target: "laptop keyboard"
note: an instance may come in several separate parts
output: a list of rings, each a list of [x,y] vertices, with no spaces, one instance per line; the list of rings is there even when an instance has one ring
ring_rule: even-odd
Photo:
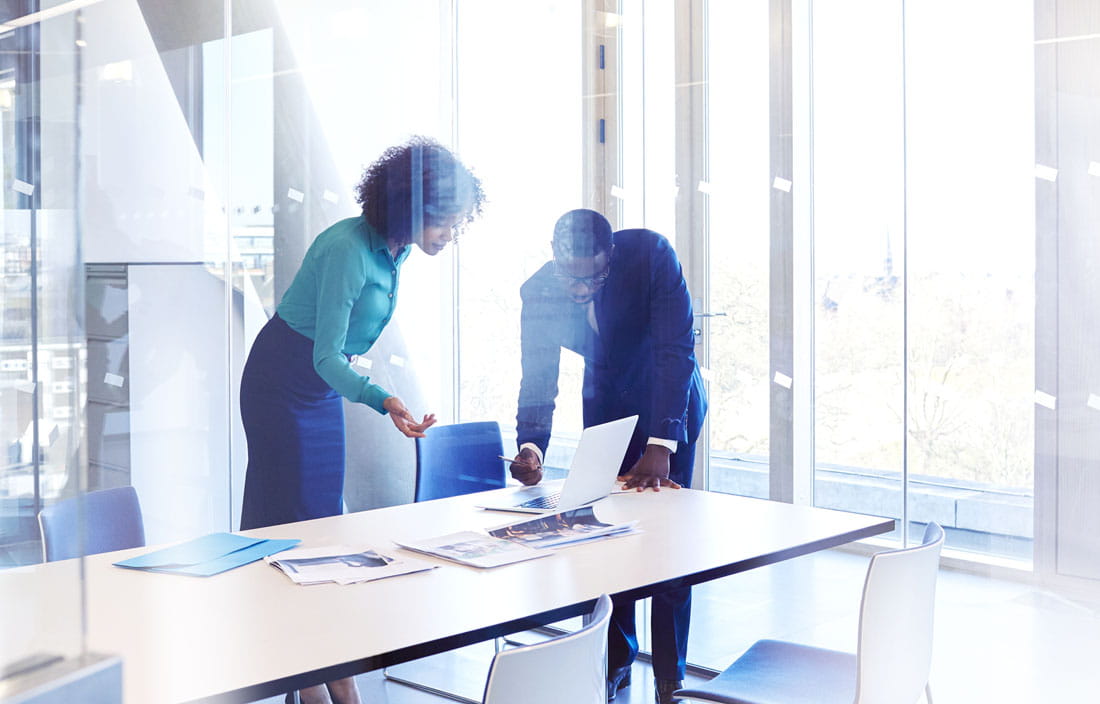
[[[531,499],[520,504],[520,507],[536,509],[552,509],[557,507],[560,499],[560,493],[554,493]]]

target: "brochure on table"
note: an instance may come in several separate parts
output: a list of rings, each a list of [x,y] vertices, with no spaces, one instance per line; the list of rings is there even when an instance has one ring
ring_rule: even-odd
[[[509,524],[487,531],[490,536],[535,548],[561,547],[600,538],[614,537],[641,532],[636,529],[637,521],[618,524],[609,524],[601,521],[596,517],[594,507],[586,506],[580,508]]]
[[[397,557],[369,548],[335,545],[326,547],[297,549],[277,556],[265,558],[267,562],[284,573],[295,583],[305,585],[325,583],[350,584],[434,569],[437,565],[416,559]]]
[[[301,542],[296,539],[270,539],[254,538],[228,533],[213,533],[170,547],[153,551],[112,564],[128,569],[202,577],[209,577],[247,564],[278,552],[291,548]]]
[[[434,538],[405,541],[395,541],[397,545],[407,549],[479,568],[489,568],[542,557],[546,557],[550,554],[533,548],[490,536],[482,532],[464,531]]]
[[[491,529],[486,532],[466,531],[428,539],[395,541],[400,547],[480,568],[489,568],[547,556],[552,552],[549,548],[557,548],[597,539],[627,535],[637,533],[637,521],[619,524],[602,523],[596,516],[593,507],[588,506],[551,515],[520,521]]]

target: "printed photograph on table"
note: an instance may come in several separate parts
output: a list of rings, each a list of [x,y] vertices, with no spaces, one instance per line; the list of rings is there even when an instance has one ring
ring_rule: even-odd
[[[594,508],[589,506],[502,527],[489,531],[489,535],[505,540],[538,548],[554,547],[604,537],[616,536],[636,532],[636,521],[620,524],[611,524],[600,521],[595,514]]]
[[[374,567],[384,566],[392,562],[393,558],[381,555],[372,550],[368,550],[361,553],[331,555],[309,558],[287,559],[279,560],[282,566],[292,571],[299,572],[323,566]]]
[[[265,561],[281,571],[297,584],[317,584],[331,582],[346,585],[432,569],[436,566],[419,560],[395,558],[372,549],[355,548],[346,546],[329,546],[331,547],[296,550],[285,557],[270,557]]]
[[[524,545],[473,531],[464,531],[434,538],[410,541],[395,541],[398,545],[407,549],[479,568],[490,568],[545,556],[549,554]]]

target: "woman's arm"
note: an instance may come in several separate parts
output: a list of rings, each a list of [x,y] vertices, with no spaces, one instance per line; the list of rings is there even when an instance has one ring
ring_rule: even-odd
[[[337,243],[318,261],[315,335],[313,353],[314,368],[324,381],[345,398],[370,406],[380,413],[387,413],[383,403],[392,394],[352,369],[343,351],[347,339],[351,310],[361,294],[367,279],[367,266],[360,252],[354,250],[350,244]]]

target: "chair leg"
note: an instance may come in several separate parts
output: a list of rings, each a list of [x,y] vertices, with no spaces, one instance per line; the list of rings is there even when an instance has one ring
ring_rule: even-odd
[[[471,699],[455,693],[439,689],[394,675],[390,674],[386,674],[385,679],[394,683],[424,692],[431,694],[437,697],[444,698],[466,704],[481,704],[480,700]]]
[[[391,673],[388,668],[383,668],[382,672],[385,680],[439,697],[448,699],[459,702],[463,704],[481,704],[480,700],[475,700],[456,693],[440,689],[397,675]],[[502,648],[502,642],[504,639],[498,637],[493,639],[494,645],[494,652],[499,653]]]
[[[926,684],[925,693],[925,698],[926,704],[933,704],[933,700],[930,687],[930,684]]]

